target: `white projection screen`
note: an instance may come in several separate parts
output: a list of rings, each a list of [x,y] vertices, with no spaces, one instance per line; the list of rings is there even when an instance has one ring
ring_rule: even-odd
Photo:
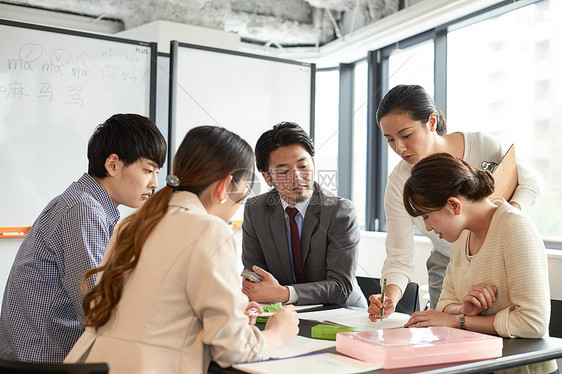
[[[188,131],[192,128],[201,125],[215,125],[224,127],[238,134],[253,147],[260,135],[282,120],[296,122],[312,136],[314,104],[314,80],[315,64],[272,58],[244,53],[180,43],[172,41],[171,52],[170,117],[170,160]]]
[[[315,64],[280,59],[227,50],[199,46],[172,41],[170,51],[170,87],[169,160],[173,160],[174,155],[188,130],[201,125],[214,125],[226,128],[238,134],[254,148],[260,135],[282,121],[289,121],[297,123],[314,138],[314,86]],[[252,193],[257,194],[265,192],[268,188],[259,174]],[[237,220],[242,218],[242,209],[232,219]]]

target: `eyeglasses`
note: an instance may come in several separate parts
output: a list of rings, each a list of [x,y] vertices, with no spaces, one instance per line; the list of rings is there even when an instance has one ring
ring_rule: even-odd
[[[274,176],[276,180],[289,180],[294,178],[295,171],[299,177],[305,179],[309,179],[314,170],[311,167],[307,166],[305,167],[299,168],[295,170],[287,169],[270,169],[269,176],[272,177]]]

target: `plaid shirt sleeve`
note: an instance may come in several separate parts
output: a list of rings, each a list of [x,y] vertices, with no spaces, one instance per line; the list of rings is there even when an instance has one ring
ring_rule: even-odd
[[[60,237],[61,242],[60,251],[57,256],[58,267],[60,271],[61,286],[66,292],[73,304],[79,321],[84,322],[82,302],[83,298],[84,274],[91,269],[98,267],[104,254],[111,235],[112,227],[107,224],[101,207],[89,204],[78,204],[73,206],[61,220],[61,232],[66,233]],[[95,277],[89,277],[87,284],[87,292],[93,287],[95,282]]]
[[[40,214],[19,249],[6,284],[0,318],[0,357],[22,361],[61,362],[83,332],[83,276],[88,270],[99,266],[120,213],[108,193],[89,174],[84,174],[78,181],[69,186],[65,192],[53,199]],[[88,284],[88,288],[92,287],[96,280],[92,277]]]

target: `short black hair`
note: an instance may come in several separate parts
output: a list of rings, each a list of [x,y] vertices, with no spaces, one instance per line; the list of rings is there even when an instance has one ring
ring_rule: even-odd
[[[112,154],[116,154],[125,166],[129,166],[141,158],[146,158],[155,162],[161,169],[165,161],[167,148],[165,139],[154,123],[149,118],[136,114],[115,114],[108,119],[102,124],[98,125],[95,130],[89,141],[87,153],[89,163],[88,168],[88,174],[95,177],[102,179],[108,176],[105,164],[107,157]]]
[[[269,159],[272,152],[281,147],[297,144],[303,146],[312,158],[315,153],[314,146],[312,140],[309,136],[297,123],[284,121],[275,125],[272,129],[267,131],[261,135],[256,144],[255,153],[257,168],[260,172],[268,172],[269,168]]]

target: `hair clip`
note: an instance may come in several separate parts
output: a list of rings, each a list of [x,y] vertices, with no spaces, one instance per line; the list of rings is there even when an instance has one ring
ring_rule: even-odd
[[[169,175],[166,177],[166,181],[167,185],[171,187],[175,190],[175,188],[179,186],[180,182],[179,178],[176,176],[172,174],[173,175]]]
[[[493,173],[497,167],[498,165],[497,163],[489,161],[484,161],[481,163],[481,167],[483,170],[487,170],[491,173]]]

